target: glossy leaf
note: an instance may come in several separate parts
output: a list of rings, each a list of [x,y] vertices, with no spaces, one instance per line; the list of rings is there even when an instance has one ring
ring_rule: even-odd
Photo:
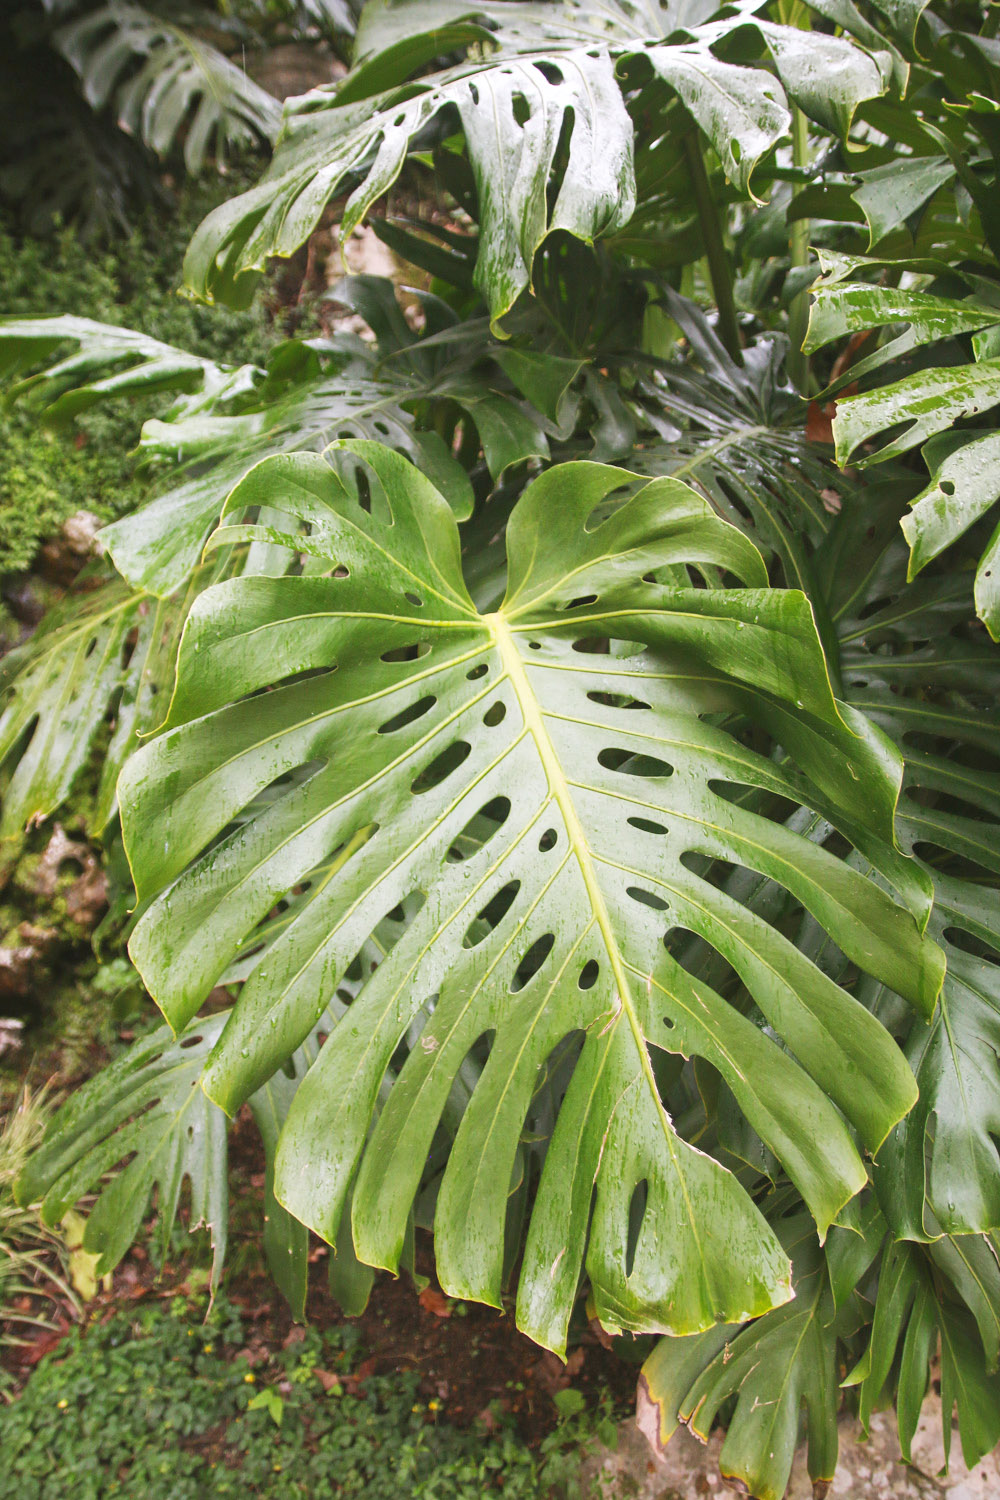
[[[0,664],[0,840],[14,847],[26,829],[60,810],[77,790],[106,734],[89,819],[94,833],[105,832],[117,809],[116,785],[119,772],[140,740],[156,730],[167,714],[182,630],[192,603],[201,590],[245,564],[248,558],[220,554],[193,574],[183,591],[165,600],[133,591],[119,577],[88,570],[77,587],[22,646],[6,654]]]
[[[921,1406],[929,1385],[931,1361],[939,1340],[943,1438],[946,1467],[950,1456],[952,1415],[956,1408],[963,1459],[970,1470],[1000,1441],[1000,1376],[985,1371],[982,1347],[973,1318],[963,1309],[937,1295],[927,1264],[918,1248],[899,1243],[888,1248],[882,1266],[871,1336],[864,1358],[848,1380],[859,1387],[861,1417],[866,1426],[888,1380],[898,1350],[900,1359],[897,1404],[901,1449],[908,1462]]]
[[[906,757],[898,827],[904,844],[927,857],[935,871],[936,905],[932,926],[948,956],[948,971],[937,1010],[930,1023],[913,1025],[907,1049],[920,1089],[920,1100],[878,1153],[874,1181],[892,1232],[917,1240],[987,1231],[1000,1225],[1000,1163],[994,1138],[1000,1107],[1000,1068],[997,1063],[1000,1019],[1000,970],[994,957],[1000,935],[995,886],[1000,795],[997,649],[967,630],[966,584],[961,574],[907,584],[906,549],[894,526],[905,499],[890,487],[881,495],[873,489],[851,512],[845,512],[816,564],[819,577],[830,590],[831,613],[838,632],[845,695],[892,736]]]
[[[377,336],[374,348],[358,339],[285,343],[272,352],[267,373],[253,367],[227,368],[129,330],[76,318],[0,320],[0,378],[51,360],[46,367],[11,387],[10,395],[42,402],[45,419],[58,425],[96,403],[164,392],[183,393],[162,415],[144,424],[139,449],[149,461],[175,470],[174,482],[140,510],[105,527],[100,538],[117,568],[136,587],[164,596],[180,588],[195,567],[230,490],[259,459],[281,451],[322,450],[335,438],[363,436],[390,443],[422,467],[464,520],[473,507],[470,481],[438,433],[419,427],[409,408],[454,404],[471,420],[493,478],[529,459],[549,457],[549,432],[566,389],[582,364],[528,350],[504,349],[507,370],[488,363],[496,348],[483,318],[460,323],[454,313],[429,295],[424,301],[440,328],[423,339],[409,329],[388,279],[360,275],[338,282],[330,296],[361,314]],[[76,341],[78,353],[52,360],[68,343]]]
[[[715,1329],[697,1341],[664,1339],[642,1369],[649,1393],[669,1430],[679,1419],[706,1442],[722,1405],[735,1396],[735,1405],[718,1459],[724,1481],[761,1500],[780,1500],[786,1491],[804,1414],[807,1440],[808,1473],[818,1488],[832,1480],[838,1455],[836,1350],[838,1325],[850,1320],[852,1314],[836,1313],[824,1262],[809,1219],[798,1219],[783,1227],[784,1238],[794,1259],[795,1300],[765,1315],[743,1331]]]
[[[991,432],[954,432],[956,423],[994,409],[1000,401],[1000,360],[985,356],[976,363],[929,368],[838,401],[834,427],[838,463],[865,467],[898,457],[922,443],[932,482],[914,501],[914,513],[901,523],[911,547],[910,577],[961,536],[991,508],[998,494],[994,476],[995,441]],[[837,384],[863,377],[914,348],[938,340],[972,334],[975,339],[992,340],[1000,323],[997,307],[971,299],[957,300],[923,293],[844,283],[851,270],[877,261],[825,255],[826,281],[817,285],[805,348],[812,351],[848,335],[898,323],[904,331],[852,365]],[[976,610],[996,640],[1000,635],[1000,524],[981,555],[975,581]]]
[[[240,581],[215,590],[191,613],[168,732],[133,758],[122,779],[127,848],[146,908],[131,942],[134,958],[172,1025],[185,1025],[243,940],[285,891],[308,879],[309,895],[249,978],[204,1076],[209,1095],[234,1110],[305,1036],[376,922],[411,892],[421,908],[362,990],[297,1097],[278,1150],[277,1195],[296,1214],[332,1241],[355,1173],[353,1234],[362,1261],[395,1267],[425,1155],[460,1064],[482,1035],[494,1038],[446,1165],[435,1218],[439,1277],[450,1292],[498,1301],[507,1182],[537,1069],[567,1035],[586,1035],[548,1150],[521,1273],[518,1321],[540,1341],[561,1349],[597,1191],[586,1266],[606,1324],[691,1332],[771,1306],[787,1294],[781,1252],[737,1181],[675,1134],[655,1085],[649,1047],[709,1058],[809,1201],[822,1231],[866,1177],[837,1103],[872,1150],[915,1097],[897,1049],[873,1018],[773,930],[695,872],[705,857],[749,866],[783,883],[858,962],[928,1009],[941,982],[938,952],[881,889],[811,843],[721,793],[738,784],[818,803],[890,841],[897,773],[882,741],[836,711],[808,605],[799,593],[766,590],[759,554],[684,486],[665,478],[647,485],[590,532],[585,522],[629,477],[594,464],[557,467],[532,483],[508,524],[508,592],[500,612],[479,616],[464,590],[454,521],[443,501],[398,454],[352,443],[370,492],[364,503],[320,460],[302,455],[259,465],[229,501],[231,515],[263,503],[310,526],[296,539],[328,576]],[[663,938],[678,927],[723,953],[798,1061],[676,962]],[[749,716],[792,757],[784,770],[705,719],[722,711]],[[412,1025],[422,1026],[369,1140],[368,1123],[389,1060]],[[748,577],[746,590],[692,589],[678,569],[691,562]],[[631,1273],[624,1267],[624,1229],[634,1188],[645,1180],[649,1195]],[[484,849],[464,861],[448,854],[474,816],[487,820]],[[274,800],[251,804],[275,779],[304,768]],[[270,527],[235,525],[221,535],[281,539]],[[603,654],[573,650],[595,637],[611,643]]]
[[[918,156],[911,158],[897,158],[883,166],[858,173],[859,185],[851,195],[864,214],[869,232],[869,248],[876,246],[883,238],[921,208],[944,185],[954,179],[955,169],[945,156]]]
[[[360,25],[358,67],[339,87],[317,89],[286,107],[285,127],[273,163],[258,186],[211,214],[196,235],[186,260],[185,277],[197,296],[245,305],[269,255],[289,256],[312,232],[331,197],[352,184],[340,232],[347,235],[391,186],[416,143],[435,138],[458,121],[476,187],[479,237],[475,278],[496,328],[531,281],[535,253],[549,234],[560,229],[587,242],[623,229],[636,209],[633,129],[620,82],[637,65],[667,84],[711,143],[731,180],[747,192],[754,167],[789,130],[786,93],[824,127],[845,132],[859,103],[883,93],[892,65],[888,52],[874,58],[849,39],[773,24],[746,7],[710,23],[702,6],[656,9],[652,15],[627,3],[604,5],[597,14],[578,4],[496,4],[464,9],[406,4],[375,7]],[[734,63],[719,55],[736,31],[756,31],[760,50],[776,71]],[[430,76],[406,82],[434,57],[465,44],[469,60]]]
[[[1000,434],[988,431],[980,436],[944,434],[926,445],[922,453],[932,477],[929,485],[913,500],[911,513],[900,523],[911,549],[908,577],[913,578],[935,557],[959,538],[1000,500]],[[995,640],[1000,638],[1000,559],[997,555],[996,533],[979,561],[975,584],[976,610]]]

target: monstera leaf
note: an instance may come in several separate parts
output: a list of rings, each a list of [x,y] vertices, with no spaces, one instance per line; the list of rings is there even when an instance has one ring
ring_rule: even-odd
[[[32,822],[49,816],[63,805],[89,762],[110,715],[115,717],[112,739],[105,756],[94,819],[95,832],[104,827],[113,812],[116,776],[140,732],[153,728],[166,713],[182,616],[177,620],[177,605],[142,598],[119,580],[108,578],[101,586],[65,601],[25,645],[3,657],[0,673],[0,841],[15,841]]]
[[[243,566],[264,567],[266,560],[243,549],[240,555],[219,553],[192,575],[184,589],[166,600],[132,590],[115,574],[88,570],[73,593],[51,612],[27,642],[0,660],[0,850],[6,840],[15,843],[26,828],[58,811],[72,795],[100,745],[103,753],[89,823],[95,833],[104,832],[116,810],[116,782],[121,768],[141,738],[155,731],[167,713],[181,634],[193,600],[206,587]]]
[[[655,1445],[663,1444],[681,1420],[705,1442],[724,1402],[735,1396],[735,1406],[719,1457],[720,1472],[736,1488],[761,1500],[780,1500],[786,1491],[805,1413],[808,1472],[820,1494],[834,1475],[838,1452],[837,1409],[837,1338],[859,1324],[854,1299],[838,1312],[824,1259],[810,1221],[803,1215],[781,1226],[783,1240],[793,1258],[795,1300],[773,1311],[741,1331],[738,1327],[716,1328],[692,1340],[663,1339],[646,1362],[641,1383],[640,1421]]]
[[[977,361],[927,368],[838,401],[834,428],[839,462],[863,467],[895,458],[920,444],[931,479],[901,524],[911,548],[909,575],[911,579],[993,508],[1000,494],[997,468],[1000,440],[993,430],[955,430],[956,421],[988,412],[1000,403],[1000,360],[996,356],[1000,308],[972,297],[962,300],[843,281],[855,268],[881,264],[868,258],[823,257],[828,277],[816,289],[805,348],[812,351],[842,337],[900,324],[904,331],[852,366],[843,379],[857,379],[916,348],[937,341],[970,335]],[[1000,638],[1000,522],[980,558],[974,585],[976,609],[995,640]]]
[[[943,1439],[946,1468],[950,1455],[953,1414],[956,1410],[963,1458],[971,1470],[1000,1440],[1000,1376],[986,1368],[980,1328],[968,1310],[940,1293],[927,1260],[918,1247],[895,1243],[886,1249],[881,1268],[871,1336],[865,1355],[845,1383],[859,1386],[861,1416],[866,1425],[890,1376],[898,1352],[899,1359],[896,1404],[902,1453],[908,1461],[923,1399],[929,1387],[932,1360],[939,1349]],[[996,1247],[983,1245],[980,1256],[994,1296],[997,1290],[995,1264],[991,1272],[986,1264]],[[961,1257],[967,1275],[970,1256],[962,1241],[955,1241],[946,1267]]]
[[[689,343],[688,359],[665,362],[648,373],[639,370],[634,382],[640,425],[653,427],[655,437],[644,436],[630,461],[644,472],[669,474],[699,489],[726,520],[746,531],[770,563],[772,557],[779,559],[785,583],[813,592],[811,555],[832,527],[834,517],[854,487],[807,438],[802,428],[802,402],[785,375],[786,340],[772,335],[747,346],[738,365],[727,352],[702,311],[667,288],[662,294],[662,304]]]
[[[624,228],[635,209],[633,123],[623,94],[637,70],[670,90],[709,139],[729,177],[746,191],[754,166],[789,130],[786,93],[827,129],[845,131],[858,104],[883,92],[892,66],[888,52],[874,58],[850,40],[773,24],[746,6],[715,22],[698,6],[693,16],[657,7],[652,15],[625,2],[593,9],[578,5],[498,3],[461,10],[409,3],[368,7],[358,32],[359,67],[340,84],[317,89],[288,105],[277,154],[259,186],[212,213],[193,239],[186,262],[185,277],[197,296],[245,305],[269,256],[289,256],[312,233],[330,198],[351,186],[340,231],[346,236],[393,184],[410,152],[461,128],[478,196],[479,249],[475,277],[496,326],[531,281],[535,253],[547,235],[559,229],[588,242]],[[724,55],[734,34],[753,37],[775,72],[730,61]],[[427,78],[406,82],[432,59],[465,47],[468,59]]]
[[[375,334],[374,345],[355,338],[287,342],[272,352],[266,372],[252,366],[224,367],[131,330],[78,318],[0,319],[0,377],[36,370],[10,388],[10,398],[35,400],[47,421],[57,426],[96,403],[163,392],[180,393],[173,404],[143,426],[139,450],[152,463],[175,470],[175,481],[139,511],[105,527],[100,537],[117,569],[136,587],[164,597],[181,588],[196,566],[228,493],[254,464],[271,453],[323,449],[335,438],[370,437],[390,444],[424,469],[464,520],[473,507],[470,481],[440,435],[417,424],[411,409],[452,406],[469,420],[493,479],[531,458],[548,458],[558,399],[581,364],[528,351],[510,351],[501,370],[484,318],[463,322],[438,298],[424,296],[429,336],[417,337],[404,318],[390,280],[359,275],[339,281],[330,295],[362,316]],[[57,357],[73,341],[77,352]]]
[[[82,1246],[99,1257],[98,1275],[112,1271],[138,1236],[154,1189],[157,1195],[157,1235],[165,1250],[180,1206],[185,1178],[190,1192],[190,1231],[207,1226],[213,1243],[212,1287],[219,1283],[227,1246],[229,1193],[227,1169],[229,1124],[223,1111],[208,1100],[198,1084],[204,1064],[225,1025],[229,1012],[220,1011],[176,1037],[163,1025],[109,1067],[75,1091],[49,1123],[42,1146],[32,1155],[15,1188],[20,1203],[40,1202],[43,1221],[53,1226],[86,1193],[101,1188],[88,1218]],[[273,1199],[273,1149],[292,1097],[319,1048],[312,1034],[278,1075],[251,1098],[250,1107],[262,1137],[267,1161],[263,1242],[270,1270],[297,1317],[303,1316],[307,1277],[307,1231]],[[106,1185],[102,1180],[118,1163],[126,1163]]]
[[[273,98],[214,47],[192,32],[125,0],[116,0],[71,21],[56,34],[58,47],[79,75],[84,95],[94,109],[112,104],[121,128],[139,139],[160,157],[166,157],[181,137],[186,170],[192,174],[200,171],[210,148],[221,161],[234,149],[256,141],[272,142],[280,124],[280,107]]]
[[[251,971],[203,1076],[207,1094],[230,1112],[257,1090],[310,1031],[376,923],[406,902],[416,914],[358,994],[297,1095],[277,1151],[276,1194],[295,1215],[333,1241],[353,1184],[353,1239],[361,1261],[395,1267],[425,1158],[464,1059],[485,1044],[486,1060],[460,1121],[437,1197],[435,1239],[441,1283],[454,1293],[499,1302],[508,1180],[540,1067],[569,1037],[580,1050],[555,1123],[527,1234],[517,1317],[536,1340],[561,1350],[584,1256],[600,1316],[610,1326],[689,1332],[761,1311],[789,1296],[786,1255],[738,1181],[680,1136],[663,1108],[655,1071],[661,1050],[708,1059],[807,1200],[822,1231],[867,1179],[849,1124],[871,1151],[914,1101],[914,1083],[895,1045],[872,1016],[774,929],[712,884],[712,864],[745,866],[777,881],[823,924],[849,957],[927,1011],[940,985],[940,952],[879,885],[755,808],[806,803],[853,830],[893,881],[899,861],[890,844],[899,768],[881,736],[833,700],[809,607],[801,594],[768,589],[760,554],[686,486],[584,463],[554,467],[528,487],[508,525],[509,578],[502,608],[480,616],[466,593],[453,514],[426,480],[389,448],[347,443],[339,471],[305,454],[261,463],[231,497],[221,543],[246,534],[304,552],[311,567],[302,578],[239,579],[208,592],[190,615],[168,731],[132,758],[120,781],[126,841],[143,908],[130,951],[172,1026],[183,1027],[256,927],[288,892],[298,891],[294,914]],[[686,932],[699,935],[747,987],[743,1010],[688,973],[670,950]],[[719,714],[783,745],[785,764],[749,749]],[[237,520],[260,505],[300,520],[295,533]],[[748,588],[693,587],[685,565],[747,579]],[[409,1051],[373,1129],[371,1116],[390,1062],[404,1044]],[[630,1206],[644,1188],[642,1227],[626,1260]]]
[[[927,860],[934,872],[935,911],[930,924],[948,955],[948,975],[931,1025],[914,1025],[906,1048],[920,1087],[920,1101],[879,1152],[873,1177],[887,1218],[895,1234],[919,1240],[989,1231],[1000,1226],[1000,1163],[994,1138],[1000,1118],[1000,994],[997,829],[1000,824],[1000,762],[996,751],[1000,720],[996,710],[1000,671],[996,650],[970,627],[965,578],[960,571],[907,584],[907,551],[896,526],[905,498],[891,485],[883,491],[871,486],[859,504],[844,512],[815,562],[839,642],[844,694],[893,737],[906,759],[898,825],[902,842]]]
[[[112,399],[175,392],[200,395],[235,394],[234,379],[247,386],[256,371],[236,371],[133,330],[71,315],[48,318],[0,317],[0,378],[7,379],[46,361],[45,368],[14,384],[7,393],[7,400],[29,397],[52,426],[62,425],[93,405]],[[75,351],[49,363],[52,356],[75,344]]]

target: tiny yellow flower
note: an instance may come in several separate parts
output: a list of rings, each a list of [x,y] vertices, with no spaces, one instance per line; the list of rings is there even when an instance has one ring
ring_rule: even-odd
[[[67,1399],[63,1398],[58,1401],[57,1405],[59,1409],[63,1409],[67,1408],[69,1403]]]
[[[435,1412],[441,1409],[442,1405],[442,1402],[436,1399],[432,1399],[428,1404],[428,1410]]]
[[[273,1466],[273,1472],[282,1472],[282,1465],[279,1463],[275,1463]]]
[[[252,1384],[256,1382],[256,1375],[252,1372],[248,1372],[243,1378],[245,1383]]]
[[[206,1343],[203,1347],[203,1354],[210,1354],[213,1352],[214,1346],[212,1343]]]
[[[423,1409],[421,1404],[417,1403],[410,1408],[413,1413],[418,1413]]]

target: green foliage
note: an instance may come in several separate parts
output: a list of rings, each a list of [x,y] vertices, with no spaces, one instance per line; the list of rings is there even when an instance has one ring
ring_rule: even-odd
[[[581,1436],[580,1422],[559,1436],[539,1464],[507,1428],[493,1434],[450,1427],[418,1397],[416,1375],[368,1375],[361,1386],[325,1392],[313,1372],[317,1366],[348,1375],[358,1353],[354,1328],[311,1331],[270,1362],[253,1369],[236,1355],[246,1336],[240,1313],[220,1295],[207,1315],[179,1300],[124,1310],[69,1337],[41,1361],[15,1402],[0,1410],[1,1500],[54,1500],[69,1488],[88,1500],[143,1494],[151,1500],[213,1500],[250,1493],[280,1500],[350,1496],[393,1500],[403,1493],[428,1500],[475,1500],[494,1493],[516,1500],[539,1500],[553,1493],[551,1480],[573,1471],[571,1442]]]
[[[132,234],[104,253],[95,253],[72,228],[45,242],[15,238],[7,228],[0,229],[0,261],[4,265],[3,312],[9,316],[45,318],[66,307],[85,312],[92,320],[122,325],[201,357],[236,365],[259,359],[272,336],[260,305],[247,313],[211,312],[177,296],[177,266],[191,226],[219,196],[218,184],[184,190],[176,214],[159,213],[142,219]],[[56,534],[65,518],[84,510],[107,522],[129,512],[148,496],[148,481],[138,473],[132,452],[144,412],[142,407],[92,409],[77,426],[75,437],[59,436],[39,422],[36,410],[24,403],[0,411],[0,442],[5,458],[0,470],[0,575],[28,568],[40,542]]]
[[[728,1423],[722,1468],[755,1496],[778,1500],[804,1426],[814,1480],[832,1475],[838,1404],[894,1400],[907,1447],[939,1347],[947,1421],[955,1404],[967,1460],[996,1442],[999,1179],[998,795],[995,573],[997,294],[995,15],[910,4],[727,7],[538,5],[386,2],[365,7],[348,78],[294,102],[266,178],[208,216],[191,243],[186,274],[197,295],[244,307],[268,256],[296,251],[340,192],[348,230],[389,190],[407,158],[431,171],[451,221],[380,222],[379,236],[434,278],[407,322],[388,283],[353,277],[334,292],[372,333],[296,340],[243,357],[140,323],[166,350],[35,307],[0,327],[0,359],[37,377],[21,397],[87,423],[164,377],[140,447],[157,464],[156,498],[104,533],[122,581],[75,602],[11,662],[1,792],[11,835],[73,794],[87,745],[110,744],[100,817],[114,840],[116,795],[138,897],[129,951],[171,1025],[64,1107],[19,1188],[53,1213],[135,1151],[98,1201],[87,1242],[112,1263],[137,1227],[119,1208],[160,1184],[168,1229],[187,1171],[197,1216],[224,1223],[224,1111],[250,1100],[266,1145],[286,1294],[301,1306],[305,1225],[336,1245],[343,1303],[361,1306],[374,1268],[407,1261],[416,1224],[433,1229],[441,1284],[494,1305],[514,1289],[520,1326],[559,1351],[581,1292],[606,1328],[665,1332],[645,1371],[661,1441],[679,1421]],[[63,699],[83,641],[93,644],[74,744]],[[86,613],[114,597],[137,631],[98,637]],[[285,1434],[289,1403],[280,1393],[250,1414]],[[232,1009],[197,1018],[218,983],[232,988]],[[292,1056],[330,1032],[308,1070]],[[836,445],[821,443],[832,395]]]
[[[235,8],[226,3],[178,4],[171,0],[153,0],[149,7],[127,0],[11,0],[0,17],[0,196],[13,206],[28,233],[48,233],[72,221],[88,241],[127,231],[137,208],[165,197],[161,176],[164,165],[197,175],[210,157],[222,171],[228,160],[273,141],[282,115],[279,103],[247,75],[245,50],[258,48],[277,24],[312,39],[318,32],[340,40],[353,29],[353,14],[344,0],[302,0],[277,7],[253,0]]]
[[[859,103],[884,92],[888,53],[871,56],[847,38],[811,37],[747,13],[710,22],[711,6],[696,7],[692,16],[640,13],[629,3],[607,5],[596,14],[572,1],[539,5],[504,3],[474,7],[400,0],[367,10],[358,35],[356,67],[344,85],[315,91],[289,106],[279,149],[261,185],[213,214],[193,240],[185,265],[189,285],[199,295],[245,306],[268,255],[290,255],[315,227],[329,198],[352,182],[342,228],[348,234],[397,177],[413,142],[450,134],[441,117],[454,121],[462,133],[477,193],[480,238],[475,277],[495,323],[507,314],[529,282],[536,252],[548,235],[560,229],[588,242],[626,227],[635,210],[634,126],[620,80],[635,111],[633,74],[642,76],[654,101],[664,87],[685,106],[674,118],[683,133],[692,117],[715,149],[729,178],[746,191],[755,165],[774,148],[791,123],[785,95],[828,129],[846,130]],[[724,59],[731,32],[755,32],[758,54],[775,72],[734,64]],[[461,44],[474,43],[469,60],[415,84],[407,81],[429,61]],[[553,175],[559,184],[550,201],[546,198]]]
[[[17,1203],[13,1186],[34,1149],[40,1144],[53,1109],[44,1091],[33,1094],[25,1088],[17,1099],[4,1099],[5,1117],[0,1128],[0,1318],[5,1330],[0,1336],[0,1350],[23,1342],[32,1329],[51,1329],[57,1326],[51,1315],[68,1307],[79,1309],[78,1299],[68,1284],[68,1256],[58,1235],[45,1227],[34,1209]],[[7,1376],[0,1370],[0,1398],[7,1398]],[[28,1312],[19,1304],[28,1299]]]

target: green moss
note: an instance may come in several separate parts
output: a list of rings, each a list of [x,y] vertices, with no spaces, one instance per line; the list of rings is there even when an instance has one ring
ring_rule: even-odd
[[[191,234],[208,211],[234,191],[232,180],[211,179],[184,188],[174,213],[148,212],[132,234],[105,252],[93,252],[70,229],[45,242],[16,238],[0,221],[0,264],[3,268],[0,313],[23,316],[53,316],[68,313],[133,327],[164,341],[228,363],[259,363],[275,337],[261,298],[247,313],[200,306],[179,295],[182,258]],[[135,449],[142,420],[162,409],[162,397],[145,403],[129,401],[86,415],[71,433],[55,435],[44,427],[30,404],[16,404],[0,411],[0,576],[28,568],[40,547],[75,511],[88,510],[107,522],[132,509],[151,493],[149,480],[137,473]]]

